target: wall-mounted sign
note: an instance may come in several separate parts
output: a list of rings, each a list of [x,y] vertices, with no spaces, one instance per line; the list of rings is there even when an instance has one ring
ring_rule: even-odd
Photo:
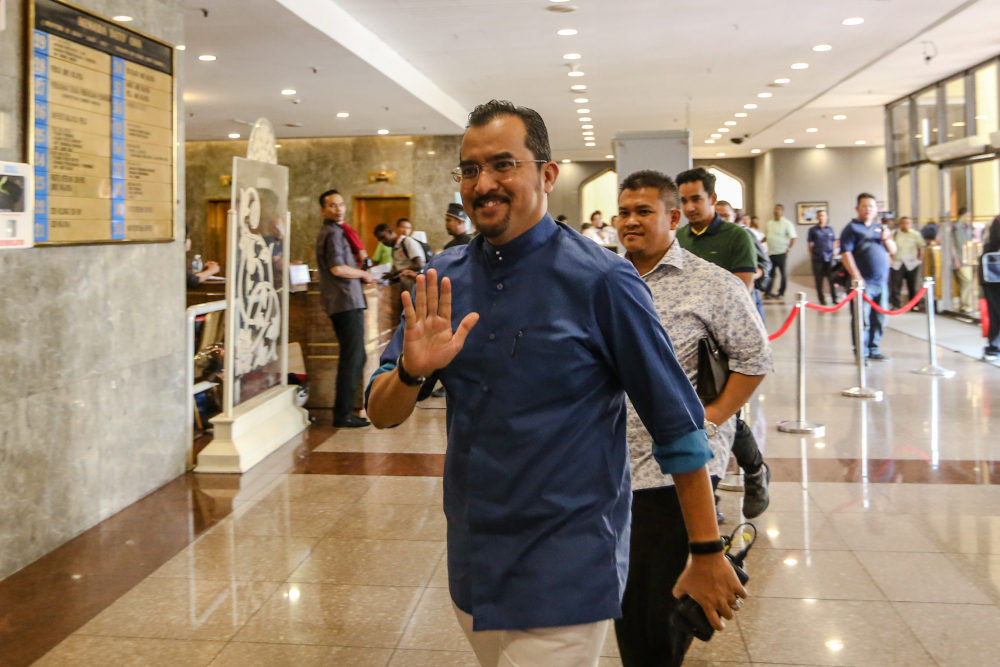
[[[33,170],[30,164],[0,162],[0,249],[31,248],[34,243],[33,216],[34,208]]]
[[[370,184],[384,183],[395,184],[397,179],[397,172],[380,171],[382,172],[370,172],[368,175],[368,179]]]
[[[174,50],[170,46],[96,16],[53,0],[35,0],[31,63],[33,80],[30,103],[33,107],[33,162],[35,170],[35,243],[87,243],[172,240],[175,208],[175,120],[173,67]]]

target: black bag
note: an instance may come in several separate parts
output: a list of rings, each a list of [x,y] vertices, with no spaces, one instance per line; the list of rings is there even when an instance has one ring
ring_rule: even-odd
[[[709,334],[699,340],[698,345],[698,365],[696,381],[696,392],[703,404],[707,405],[715,401],[722,392],[730,374],[728,356],[721,350],[713,337]]]

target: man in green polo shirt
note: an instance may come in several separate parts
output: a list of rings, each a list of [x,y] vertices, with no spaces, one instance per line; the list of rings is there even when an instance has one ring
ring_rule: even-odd
[[[723,221],[716,211],[717,196],[715,192],[716,177],[702,167],[680,173],[676,180],[681,198],[682,211],[690,223],[677,231],[676,238],[682,247],[701,258],[729,271],[741,279],[749,290],[753,290],[757,264],[757,254],[754,240],[746,229],[733,223]],[[759,516],[768,507],[770,470],[764,461],[758,445],[749,427],[742,419],[738,419],[732,453],[745,474],[743,514],[747,519]],[[719,513],[719,523],[725,518]]]

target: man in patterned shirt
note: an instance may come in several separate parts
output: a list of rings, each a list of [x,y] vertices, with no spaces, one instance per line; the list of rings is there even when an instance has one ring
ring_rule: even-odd
[[[669,176],[653,171],[639,171],[626,178],[621,187],[617,231],[631,261],[652,292],[654,304],[673,345],[679,363],[693,384],[697,375],[699,339],[711,335],[728,356],[731,374],[720,396],[704,408],[714,459],[707,465],[715,485],[725,473],[736,428],[736,413],[773,368],[767,335],[744,283],[731,273],[683,249],[675,239],[681,213],[677,187]],[[650,454],[652,439],[629,403],[627,438],[630,450],[633,492],[631,550],[628,579],[622,605],[623,618],[616,621],[616,633],[624,666],[680,665],[692,638],[675,629],[669,619],[677,602],[672,593],[675,584],[688,559],[688,540],[682,511],[670,476],[662,473]]]

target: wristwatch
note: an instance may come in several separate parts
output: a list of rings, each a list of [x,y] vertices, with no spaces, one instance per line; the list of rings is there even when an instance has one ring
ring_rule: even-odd
[[[714,437],[718,430],[718,425],[711,421],[706,418],[704,421],[704,427],[709,437]]]
[[[413,376],[406,371],[403,364],[403,355],[402,353],[397,357],[396,368],[399,379],[406,385],[412,387],[418,387],[423,385],[427,378],[422,376]]]

